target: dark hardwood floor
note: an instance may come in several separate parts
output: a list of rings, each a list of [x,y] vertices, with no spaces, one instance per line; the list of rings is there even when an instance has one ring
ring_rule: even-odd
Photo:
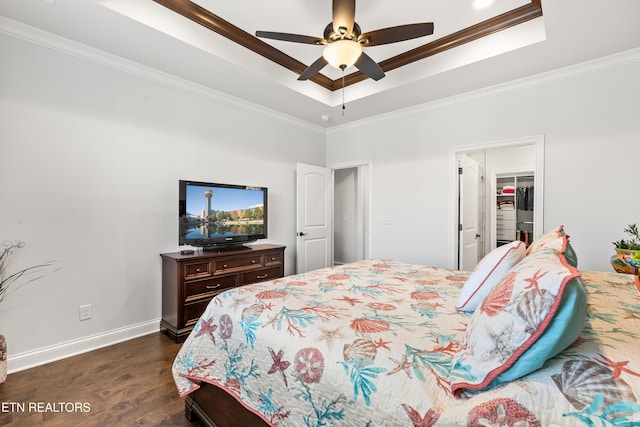
[[[60,426],[178,426],[201,427],[199,421],[189,422],[184,415],[184,400],[179,397],[171,374],[171,364],[180,347],[163,334],[159,332],[122,343],[9,375],[6,382],[0,385],[0,425],[30,426],[35,425]]]

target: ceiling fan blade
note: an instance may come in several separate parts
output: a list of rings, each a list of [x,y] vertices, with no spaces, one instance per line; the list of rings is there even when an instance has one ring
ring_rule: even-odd
[[[260,31],[256,31],[256,37],[266,38],[271,39],[284,41],[301,43],[318,45],[325,44],[325,40],[321,38],[303,35],[284,33],[278,32]]]
[[[363,52],[355,63],[354,65],[363,73],[372,79],[377,81],[384,77],[385,75],[384,71],[380,67],[373,59]]]
[[[346,29],[345,34],[350,34],[353,30],[355,18],[355,0],[333,0],[332,7],[332,16],[333,28],[336,33],[340,33],[339,28],[342,27]]]
[[[410,24],[397,26],[376,30],[362,34],[359,39],[364,46],[374,46],[381,45],[403,41],[421,37],[433,34],[434,28],[434,23],[417,23],[415,24]]]
[[[306,80],[310,78],[322,70],[328,63],[322,55],[302,73],[298,78],[298,80]]]

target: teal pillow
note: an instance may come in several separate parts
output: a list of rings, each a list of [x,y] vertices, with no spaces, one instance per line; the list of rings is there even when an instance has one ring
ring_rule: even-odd
[[[564,254],[566,260],[569,264],[570,265],[577,268],[578,263],[576,254],[568,240],[567,239],[566,248]]]
[[[577,269],[569,264],[562,253],[553,247],[555,243],[546,247],[541,246],[515,266],[490,292],[471,318],[459,349],[453,357],[449,378],[453,395],[459,397],[463,390],[483,390],[505,382],[514,380],[542,367],[545,361],[563,351],[577,339],[584,326],[586,318],[586,294]]]
[[[515,380],[542,367],[545,361],[559,354],[576,341],[583,329],[586,321],[586,294],[584,286],[580,278],[573,278],[566,286],[561,301],[560,306],[549,326],[533,345],[506,371],[501,374],[490,383],[489,387]]]

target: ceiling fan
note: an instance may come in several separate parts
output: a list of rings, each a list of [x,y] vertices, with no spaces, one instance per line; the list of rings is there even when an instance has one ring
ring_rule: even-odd
[[[354,65],[364,74],[376,81],[384,77],[385,73],[373,59],[363,52],[362,48],[393,43],[421,37],[433,34],[434,27],[433,23],[419,23],[396,26],[363,33],[360,27],[355,21],[355,0],[333,0],[332,9],[332,21],[325,28],[323,38],[310,36],[277,32],[261,31],[256,32],[257,37],[293,42],[326,46],[321,57],[312,64],[299,76],[298,80],[306,80],[318,73],[328,64],[343,70]]]

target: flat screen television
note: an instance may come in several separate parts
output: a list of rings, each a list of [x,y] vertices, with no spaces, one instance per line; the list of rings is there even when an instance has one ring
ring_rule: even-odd
[[[209,249],[227,248],[232,249],[236,246],[267,238],[267,212],[268,192],[266,187],[260,187],[179,180],[179,244]]]

